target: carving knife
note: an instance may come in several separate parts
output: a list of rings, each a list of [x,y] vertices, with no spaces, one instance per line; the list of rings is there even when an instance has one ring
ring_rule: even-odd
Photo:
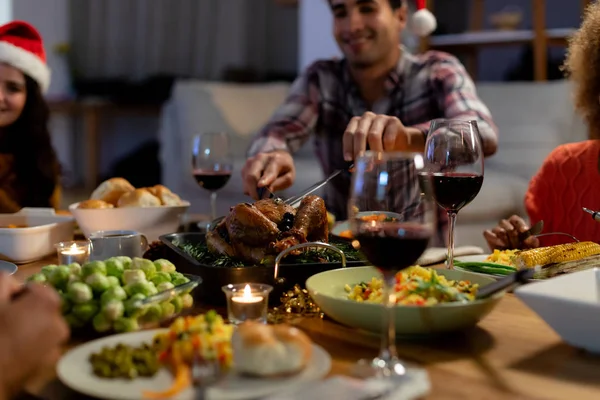
[[[583,207],[583,210],[591,215],[594,220],[598,222],[600,222],[600,212],[591,210],[587,208]]]

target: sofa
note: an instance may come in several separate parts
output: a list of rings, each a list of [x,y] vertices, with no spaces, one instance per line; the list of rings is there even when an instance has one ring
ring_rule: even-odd
[[[525,216],[523,200],[529,181],[550,151],[562,143],[585,140],[587,129],[574,112],[570,97],[570,87],[568,81],[510,83],[478,83],[478,93],[490,109],[499,128],[499,151],[486,160],[483,187],[476,199],[459,213],[457,220],[456,245],[474,245],[486,247],[481,231],[493,227],[501,219],[514,214]],[[289,88],[289,83],[238,84],[182,80],[175,84],[171,97],[162,110],[159,133],[163,183],[192,203],[191,212],[209,214],[209,193],[196,184],[191,171],[191,141],[194,134],[210,131],[227,131],[231,136],[235,170],[228,184],[218,192],[218,214],[225,214],[231,205],[250,200],[242,191],[241,169],[245,161],[245,153],[252,136],[268,119],[274,110],[284,99]],[[285,196],[294,194],[323,178],[309,141],[295,156],[297,175],[294,185],[282,194]]]

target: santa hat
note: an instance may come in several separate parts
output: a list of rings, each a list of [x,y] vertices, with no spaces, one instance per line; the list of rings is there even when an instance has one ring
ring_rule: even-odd
[[[435,17],[426,7],[426,0],[416,0],[416,10],[411,19],[412,31],[417,35],[421,37],[427,36],[434,32],[437,27],[437,22]]]
[[[41,35],[33,26],[26,22],[22,21],[14,21],[0,26],[0,61],[8,64],[18,69],[36,81],[40,87],[42,94],[46,92],[50,83],[50,70],[46,63],[46,56]]]

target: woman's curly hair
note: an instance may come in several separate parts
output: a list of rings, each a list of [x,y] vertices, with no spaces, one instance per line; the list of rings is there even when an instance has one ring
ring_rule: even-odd
[[[563,69],[575,86],[574,93],[574,100],[576,109],[585,119],[588,125],[590,139],[600,139],[600,2],[594,2],[587,7],[581,27],[569,41],[566,58]]]

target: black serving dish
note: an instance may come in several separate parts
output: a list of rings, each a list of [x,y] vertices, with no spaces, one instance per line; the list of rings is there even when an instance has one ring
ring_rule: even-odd
[[[178,247],[178,245],[187,244],[197,245],[205,242],[205,233],[185,232],[183,233],[174,233],[161,236],[160,241],[166,245],[168,249],[166,258],[175,264],[178,271],[202,277],[202,284],[196,289],[194,299],[212,305],[225,305],[225,295],[221,288],[228,284],[251,283],[265,283],[275,287],[269,298],[271,303],[277,305],[281,296],[284,292],[299,284],[303,287],[307,279],[311,276],[321,272],[341,268],[342,262],[304,263],[287,264],[284,258],[279,267],[277,282],[274,278],[274,265],[267,265],[236,267],[217,267],[201,263]],[[348,261],[345,267],[354,267],[368,265],[367,261]]]

